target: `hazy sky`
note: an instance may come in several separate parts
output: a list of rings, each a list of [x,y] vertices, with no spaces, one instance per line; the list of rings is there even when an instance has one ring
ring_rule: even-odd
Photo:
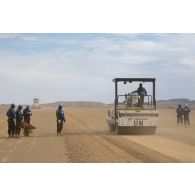
[[[42,102],[50,102],[62,100],[69,101],[83,100],[107,102],[113,102],[114,94],[114,85],[111,80],[116,77],[155,77],[157,80],[157,99],[166,99],[184,97],[184,98],[195,99],[195,91],[194,87],[195,79],[195,34],[0,34],[0,87],[1,91],[0,100],[0,104],[7,103],[32,103],[33,97],[38,97]],[[137,88],[138,83],[131,88],[129,84],[125,89],[130,91]],[[149,90],[148,86],[145,87]]]

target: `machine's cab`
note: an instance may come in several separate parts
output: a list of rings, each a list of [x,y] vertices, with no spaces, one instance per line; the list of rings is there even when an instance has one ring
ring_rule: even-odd
[[[116,110],[118,108],[131,109],[129,108],[136,109],[134,108],[145,109],[156,109],[156,105],[155,86],[155,78],[117,78],[113,79],[113,81],[115,84],[115,100],[114,102]],[[146,94],[140,94],[135,91],[130,93],[120,94],[118,94],[118,84],[121,83],[125,84],[132,83],[134,82],[139,82],[144,83],[148,82],[152,83],[152,94],[144,93]]]
[[[113,81],[115,85],[115,94],[114,107],[108,111],[108,117],[107,121],[109,125],[110,129],[115,130],[118,132],[125,129],[132,130],[130,131],[136,133],[142,130],[147,130],[147,132],[155,132],[158,122],[158,113],[156,109],[156,95],[155,84],[156,78],[114,78]],[[123,84],[125,85],[134,83],[135,82],[139,83],[139,88],[135,91],[123,93],[124,94],[119,94],[119,84]],[[147,93],[146,89],[144,88],[143,84],[147,84],[145,83],[150,83],[152,87],[150,93]]]

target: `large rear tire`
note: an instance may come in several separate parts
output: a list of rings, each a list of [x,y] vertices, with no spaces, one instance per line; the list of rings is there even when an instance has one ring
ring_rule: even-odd
[[[115,129],[114,125],[108,124],[109,131],[113,131],[111,132],[115,131]]]
[[[117,124],[115,127],[115,132],[118,136],[120,134],[119,131],[120,133],[119,129],[120,130]]]

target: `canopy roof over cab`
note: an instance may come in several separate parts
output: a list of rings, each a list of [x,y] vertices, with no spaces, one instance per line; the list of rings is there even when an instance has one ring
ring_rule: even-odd
[[[154,78],[116,78],[112,80],[114,81],[112,82],[131,82],[129,83],[134,82],[155,82],[156,79]]]
[[[115,110],[117,105],[118,105],[118,82],[123,82],[125,84],[129,82],[129,83],[136,82],[151,82],[153,86],[153,104],[156,110],[156,98],[155,83],[156,79],[154,78],[116,78],[112,80],[114,81],[112,82],[115,82]]]

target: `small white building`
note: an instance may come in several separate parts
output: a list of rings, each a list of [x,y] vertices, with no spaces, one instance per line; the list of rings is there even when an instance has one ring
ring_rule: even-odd
[[[38,98],[34,98],[33,100],[33,104],[32,108],[41,108],[39,104],[40,103],[40,99]]]

